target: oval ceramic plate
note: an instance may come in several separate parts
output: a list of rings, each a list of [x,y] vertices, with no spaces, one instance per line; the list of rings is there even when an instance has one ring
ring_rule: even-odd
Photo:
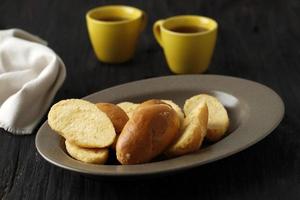
[[[170,76],[148,79],[129,83],[114,87],[95,93],[83,98],[94,103],[101,102],[108,102],[117,103],[125,101],[140,102],[151,98],[166,99],[171,99],[182,107],[186,99],[194,95],[202,93],[208,93],[218,98],[227,109],[230,119],[230,127],[227,136],[218,142],[204,147],[197,152],[172,159],[157,161],[149,163],[137,165],[106,165],[86,164],[71,158],[65,151],[62,138],[51,130],[46,121],[39,130],[36,136],[36,146],[39,153],[49,162],[65,169],[90,175],[111,176],[128,176],[145,175],[172,172],[202,165],[234,154],[254,144],[262,139],[274,130],[280,122],[284,113],[284,105],[280,97],[272,90],[265,86],[255,82],[238,78],[215,75],[183,75],[179,76]]]

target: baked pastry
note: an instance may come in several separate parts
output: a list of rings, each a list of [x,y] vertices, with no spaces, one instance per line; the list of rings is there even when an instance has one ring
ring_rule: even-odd
[[[201,103],[197,105],[197,106],[193,111],[188,114],[184,120],[183,126],[182,126],[181,130],[181,134],[179,138],[171,145],[165,153],[167,155],[171,157],[178,156],[193,152],[198,150],[200,147],[207,132],[208,114],[208,108],[206,104],[207,103]]]
[[[129,102],[122,102],[116,105],[123,109],[129,118],[131,118],[132,115],[135,110],[135,109],[140,105],[135,103]]]
[[[68,100],[63,100],[59,102],[52,106],[48,114],[48,123],[51,128],[62,136],[68,141],[81,147],[94,148],[102,148],[110,146],[114,142],[116,135],[113,125],[111,121],[104,112],[100,111],[95,104],[89,102],[84,100],[78,99],[70,99]]]
[[[228,115],[226,110],[220,101],[216,98],[212,96],[205,94],[201,94],[192,97],[187,100],[186,101],[184,105],[184,111],[186,115],[190,115],[189,114],[199,103],[206,102],[208,109],[209,114],[208,121],[207,132],[206,139],[210,141],[215,142],[221,139],[225,134],[229,126],[229,120]]]
[[[76,159],[77,160],[87,163],[99,164],[103,164],[107,161],[109,153],[108,149],[106,148],[101,149],[97,148],[83,148],[76,145],[66,140],[65,143],[66,149],[70,156]]]
[[[111,147],[116,150],[116,157],[121,164],[127,165],[145,163],[150,161],[154,158],[162,153],[170,157],[180,156],[197,151],[201,146],[204,139],[215,142],[222,138],[225,134],[229,125],[229,118],[226,110],[219,100],[212,96],[205,94],[200,94],[187,99],[184,105],[184,114],[178,105],[170,100],[151,99],[139,104],[128,102],[123,102],[116,105],[109,103],[100,103],[94,104],[84,100],[76,99],[63,100],[52,106],[48,114],[48,123],[51,128],[66,139],[65,143],[66,149],[70,156],[80,161],[87,163],[103,164],[107,161],[109,152],[108,147]]]
[[[178,138],[180,123],[179,118],[176,113],[169,105],[161,104],[154,104],[150,105],[139,106],[137,110],[133,114],[123,129],[121,133],[117,142],[116,148],[116,152],[117,158],[121,164],[136,164],[148,162],[158,155],[162,153],[174,140]]]

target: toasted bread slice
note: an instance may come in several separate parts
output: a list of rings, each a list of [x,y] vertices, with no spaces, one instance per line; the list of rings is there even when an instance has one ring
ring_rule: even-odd
[[[208,113],[208,109],[206,103],[201,103],[203,104],[198,104],[198,105],[193,112],[189,113],[185,119],[184,118],[184,123],[181,130],[181,136],[178,138],[176,142],[171,145],[165,153],[166,155],[171,157],[178,156],[197,151],[200,147],[207,132]]]
[[[206,138],[210,141],[214,142],[220,140],[225,134],[229,126],[229,120],[228,115],[226,110],[220,101],[216,98],[212,96],[205,94],[201,94],[192,97],[185,102],[184,109],[185,114],[188,115],[199,103],[206,102],[208,108],[209,116],[208,122],[207,133]]]
[[[87,163],[99,164],[103,164],[107,161],[109,153],[108,149],[106,148],[101,149],[97,148],[83,148],[71,143],[66,140],[65,143],[66,149],[70,156],[76,159],[77,160]]]
[[[139,105],[139,104],[134,103],[130,102],[122,102],[116,105],[123,109],[129,118],[131,118],[133,113]]]
[[[183,114],[182,110],[177,104],[170,100],[160,100],[163,101],[165,103],[169,105],[174,109],[178,116],[180,120],[181,124],[182,125],[183,125],[184,119],[184,112]]]
[[[114,142],[116,135],[113,125],[111,121],[106,114],[98,109],[96,105],[84,100],[76,99],[71,99],[67,100],[63,100],[59,102],[52,106],[48,114],[48,122],[51,128],[65,138],[70,142],[75,144],[81,147],[94,148],[102,148],[106,147],[110,145]]]

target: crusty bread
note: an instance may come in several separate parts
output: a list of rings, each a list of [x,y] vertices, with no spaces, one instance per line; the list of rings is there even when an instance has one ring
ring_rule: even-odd
[[[117,142],[116,148],[116,152],[117,158],[121,164],[135,164],[144,163],[149,161],[164,151],[174,140],[178,138],[180,122],[179,118],[174,110],[170,106],[163,104],[155,104],[149,105],[140,106],[133,114],[123,129],[121,133]]]
[[[109,117],[114,127],[117,134],[121,133],[122,130],[125,125],[129,119],[125,111],[118,106],[110,103],[97,103],[96,106]]]
[[[171,157],[178,156],[193,152],[198,150],[199,149],[206,134],[207,129],[208,115],[208,109],[206,104],[205,103],[201,103],[184,119],[184,123],[181,129],[181,135],[177,140],[176,142],[171,145],[165,153],[167,155]]]
[[[65,143],[66,149],[70,156],[80,161],[87,163],[99,164],[103,164],[107,161],[109,153],[108,149],[106,148],[101,149],[97,148],[83,148],[71,143],[66,140]]]
[[[78,99],[71,99],[67,100],[63,100],[59,102],[52,106],[48,114],[48,122],[51,128],[65,138],[70,142],[75,144],[81,147],[94,148],[101,148],[106,147],[110,145],[114,142],[116,135],[113,125],[111,121],[106,114],[99,110],[96,105],[84,100]]]
[[[129,102],[122,102],[116,105],[123,109],[129,118],[131,118],[132,115],[135,110],[135,109],[140,105],[135,103]]]
[[[208,125],[207,129],[208,127],[206,138],[210,141],[214,142],[220,140],[225,134],[229,126],[229,120],[228,115],[226,110],[220,101],[216,98],[212,96],[205,94],[201,94],[192,97],[187,100],[186,101],[184,107],[184,111],[186,115],[190,115],[189,114],[198,104],[202,102],[206,102],[208,109],[209,114]]]

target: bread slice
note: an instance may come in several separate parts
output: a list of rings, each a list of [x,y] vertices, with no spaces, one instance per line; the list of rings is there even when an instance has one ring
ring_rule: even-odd
[[[206,103],[201,103],[195,108],[193,112],[189,113],[185,119],[184,118],[184,123],[181,130],[181,135],[177,140],[176,142],[171,145],[165,153],[166,155],[171,157],[178,156],[197,151],[200,147],[207,132],[208,113],[208,109]]]
[[[135,109],[140,105],[135,103],[129,102],[122,102],[116,105],[123,109],[129,118],[131,118],[133,113],[135,110]]]
[[[77,160],[87,163],[99,164],[103,164],[107,161],[109,153],[108,149],[106,148],[101,149],[97,148],[83,148],[76,145],[66,140],[65,143],[66,149],[70,156],[76,159]]]
[[[220,140],[225,134],[229,126],[229,118],[226,110],[220,101],[216,98],[212,96],[205,94],[202,94],[191,97],[190,99],[186,100],[184,107],[184,111],[187,116],[190,112],[195,109],[195,108],[199,103],[206,102],[208,109],[209,114],[207,132],[206,138],[210,141],[214,142]]]
[[[116,135],[113,125],[111,121],[106,114],[99,110],[96,105],[87,101],[79,99],[71,99],[67,100],[63,100],[59,102],[52,106],[48,114],[48,122],[51,128],[62,136],[70,142],[75,144],[81,147],[94,148],[102,148],[106,147],[110,145],[114,142]]]
[[[181,124],[182,125],[183,125],[184,119],[184,112],[183,114],[182,110],[177,104],[170,100],[160,100],[163,101],[165,103],[169,105],[174,109],[178,116],[180,120]]]

